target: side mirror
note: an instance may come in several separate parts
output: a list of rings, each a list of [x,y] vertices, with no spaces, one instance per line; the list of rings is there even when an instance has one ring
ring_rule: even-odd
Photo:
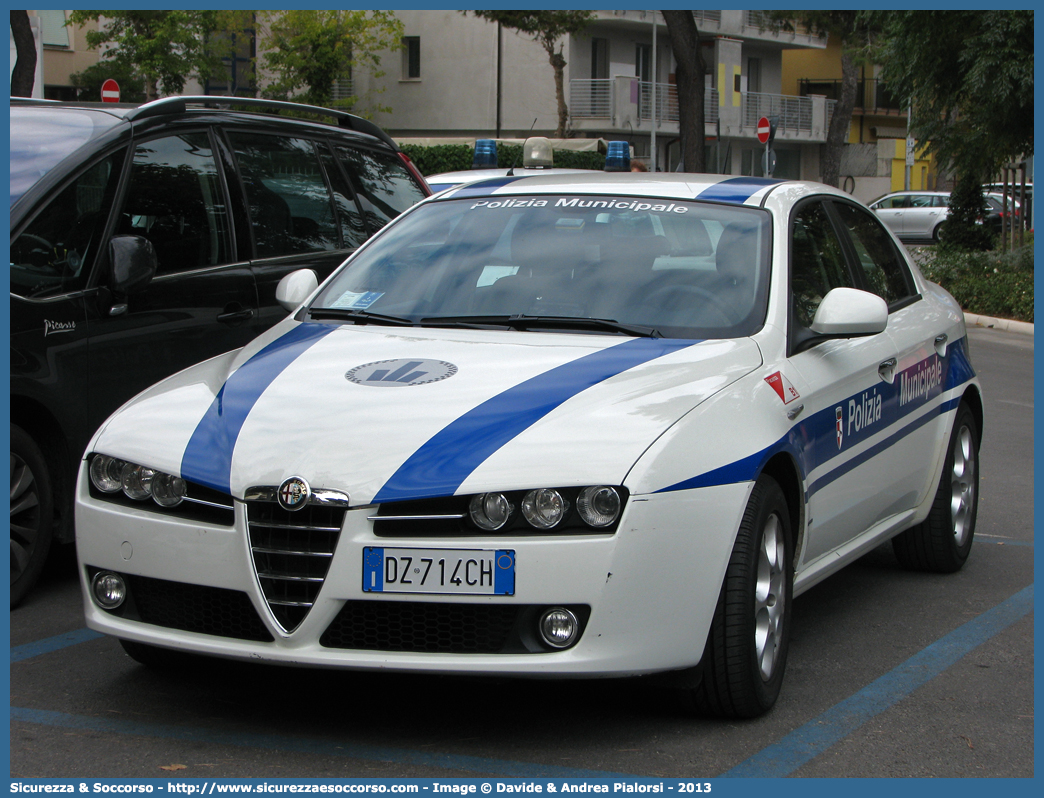
[[[884,331],[887,325],[888,307],[884,299],[872,293],[852,288],[839,287],[829,291],[820,304],[815,314],[811,327],[812,332],[819,336],[830,337],[854,337],[875,335]]]
[[[158,268],[158,260],[152,244],[147,238],[135,235],[118,235],[110,239],[110,260],[112,267],[109,287],[115,295],[126,296],[145,287],[155,274]]]
[[[287,312],[292,312],[304,302],[318,286],[317,274],[312,269],[301,269],[288,274],[281,279],[276,290],[276,300]]]

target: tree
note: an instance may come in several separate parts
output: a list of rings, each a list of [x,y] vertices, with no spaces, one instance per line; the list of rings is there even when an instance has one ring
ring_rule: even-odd
[[[679,128],[684,172],[706,172],[704,99],[706,66],[703,58],[700,43],[700,36],[692,11],[664,10],[662,14],[666,23],[673,53],[676,63],[676,77],[679,112]]]
[[[883,66],[881,76],[893,95],[909,100],[912,106],[911,132],[942,165],[952,167],[958,178],[943,232],[950,241],[971,248],[982,246],[983,225],[975,224],[984,209],[981,184],[990,181],[1004,163],[1033,154],[1033,71],[1034,27],[1032,10],[980,10],[972,11],[914,11],[864,12],[882,31],[881,41],[874,50],[875,60]]]
[[[145,82],[143,77],[132,69],[123,64],[118,64],[107,60],[103,60],[89,66],[81,71],[70,75],[70,84],[77,89],[78,100],[98,102],[101,98],[101,86],[108,79],[115,79],[119,86],[121,102],[139,103],[145,101]]]
[[[353,67],[364,66],[371,68],[375,77],[381,77],[379,51],[400,49],[404,27],[391,11],[336,10],[289,10],[261,14],[261,25],[265,54],[261,60],[264,67],[273,77],[263,92],[267,97],[292,100],[323,106],[333,105],[350,108],[357,102],[357,96],[333,102],[334,82],[351,79]]]
[[[840,168],[842,155],[850,134],[852,116],[858,88],[858,67],[864,62],[875,32],[871,24],[872,18],[857,11],[780,11],[768,12],[769,27],[778,30],[795,31],[795,25],[800,25],[814,34],[839,40],[841,47],[842,80],[840,93],[835,106],[822,153],[820,168],[822,182],[835,187],[840,186]]]
[[[208,10],[169,10],[151,11],[135,10],[101,11],[75,10],[70,13],[67,24],[83,25],[88,22],[99,22],[99,29],[86,32],[86,42],[90,49],[105,48],[101,61],[114,64],[124,71],[135,72],[144,77],[146,98],[151,101],[159,97],[160,90],[167,94],[182,93],[187,77],[194,76],[203,81],[221,66],[221,54],[207,45],[211,33],[228,24],[227,15],[233,13]]]
[[[479,17],[529,35],[543,46],[554,72],[558,121],[555,137],[565,138],[568,121],[568,109],[565,98],[564,81],[564,70],[567,63],[563,55],[563,48],[560,44],[556,51],[556,43],[567,34],[574,35],[584,30],[594,17],[593,11],[510,11],[480,10],[471,12]]]
[[[10,10],[10,17],[11,29],[16,48],[17,57],[11,76],[11,96],[31,97],[34,85],[37,56],[35,40],[32,30],[27,11],[23,10]]]

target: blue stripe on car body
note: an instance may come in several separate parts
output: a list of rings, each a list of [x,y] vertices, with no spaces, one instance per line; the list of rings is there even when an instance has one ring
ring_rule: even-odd
[[[748,456],[661,489],[657,493],[671,492],[754,480],[771,457],[780,452],[788,452],[795,458],[804,480],[813,471],[881,432],[894,426],[922,410],[941,395],[967,383],[974,375],[966,350],[965,339],[951,344],[946,359],[933,355],[898,373],[892,384],[875,385],[822,410],[795,425],[781,438],[769,446]],[[807,487],[806,500],[824,487],[886,450],[900,440],[936,418],[955,409],[962,399],[956,396],[931,408],[883,439],[820,476]],[[835,411],[838,406],[846,410],[848,405],[880,391],[883,424],[863,427],[851,435],[843,434],[841,445],[837,444]],[[938,363],[943,372],[939,383],[921,392],[910,388],[910,382],[904,383],[904,376],[924,373],[927,364]]]
[[[777,185],[785,181],[777,179],[752,177],[737,177],[725,180],[703,189],[695,196],[696,200],[742,204],[759,191],[767,186]]]
[[[306,350],[337,327],[329,325],[313,324],[300,324],[256,353],[227,379],[193,433],[183,455],[181,470],[182,478],[230,495],[231,465],[233,451],[240,431],[248,415],[262,394],[280,374]]]
[[[592,353],[531,378],[495,396],[461,416],[431,438],[404,462],[372,500],[377,503],[453,495],[466,478],[491,455],[560,405],[590,387],[644,363],[698,343],[694,340],[638,338]]]

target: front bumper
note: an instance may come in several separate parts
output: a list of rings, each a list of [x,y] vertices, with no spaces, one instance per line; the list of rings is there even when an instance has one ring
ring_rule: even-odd
[[[370,507],[348,510],[326,578],[311,610],[297,628],[287,634],[274,619],[255,572],[247,533],[245,504],[237,501],[234,527],[222,527],[173,518],[156,509],[133,509],[93,499],[81,477],[76,504],[77,549],[87,625],[94,630],[128,640],[208,655],[319,667],[530,676],[623,676],[687,668],[698,664],[751,483],[743,483],[662,494],[631,496],[615,535],[591,535],[390,540],[373,536]],[[364,649],[324,646],[321,640],[349,601],[365,610],[377,608],[362,602],[380,602],[397,617],[410,603],[449,617],[461,617],[448,607],[485,614],[483,607],[527,607],[514,624],[531,624],[534,608],[565,606],[588,608],[580,641],[567,650],[537,652],[513,649],[498,654]],[[514,549],[517,561],[514,596],[427,596],[363,593],[363,547],[390,546],[456,549]],[[184,596],[185,612],[216,614],[223,598],[232,595],[263,633],[251,639],[229,636],[228,625],[216,624],[200,632],[122,617],[100,608],[90,594],[90,575],[99,569],[175,586],[174,602]]]

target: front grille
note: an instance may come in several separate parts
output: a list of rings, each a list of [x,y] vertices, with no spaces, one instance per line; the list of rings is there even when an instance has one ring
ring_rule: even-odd
[[[251,549],[255,571],[264,595],[277,621],[285,631],[290,632],[297,628],[307,615],[315,601],[327,575],[345,516],[347,506],[308,504],[301,510],[287,511],[274,501],[247,501],[246,506]]]
[[[550,649],[538,639],[537,620],[548,606],[534,605],[439,603],[405,601],[349,600],[320,638],[320,645],[329,648],[396,652],[471,654],[510,654],[547,653]],[[590,605],[561,605],[572,611],[579,621],[581,636],[591,613]]]
[[[521,608],[517,606],[486,604],[451,604],[411,602],[348,601],[320,639],[321,646],[332,648],[408,652],[445,653],[501,653],[517,634],[513,634]]]
[[[172,629],[244,640],[268,642],[273,640],[246,593],[222,588],[196,585],[133,575],[124,575],[129,594],[127,601],[112,613],[122,617]]]

